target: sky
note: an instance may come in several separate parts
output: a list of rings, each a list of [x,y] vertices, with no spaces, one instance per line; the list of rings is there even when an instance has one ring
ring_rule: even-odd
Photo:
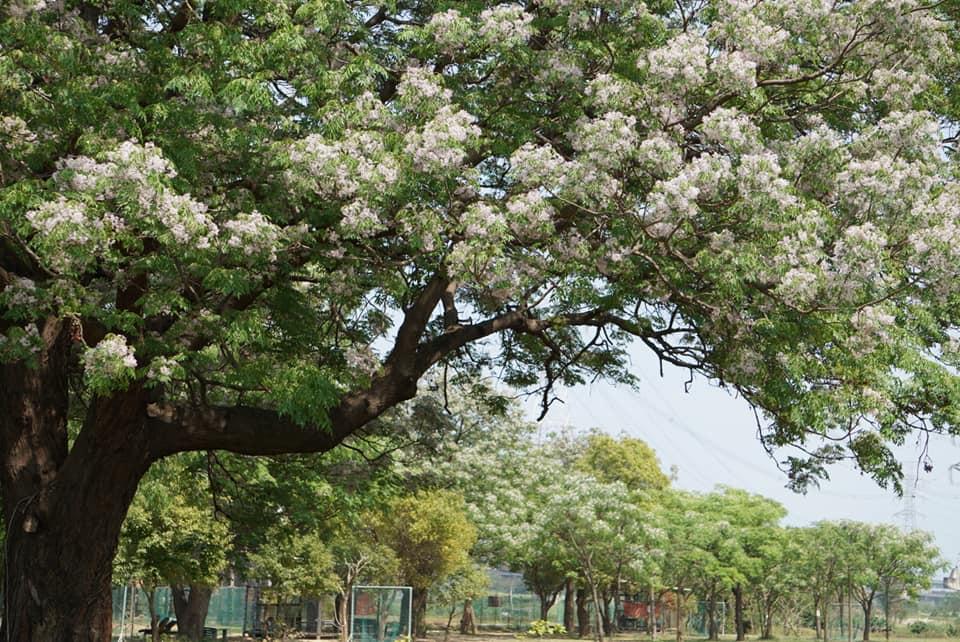
[[[558,391],[563,403],[556,403],[542,422],[544,431],[564,425],[582,429],[596,427],[614,435],[622,433],[643,439],[655,450],[665,472],[677,466],[676,487],[705,492],[720,484],[736,487],[777,500],[789,511],[785,524],[803,526],[824,519],[848,519],[904,526],[907,500],[898,498],[893,490],[880,488],[872,479],[856,471],[851,464],[839,464],[829,469],[830,479],[803,495],[784,488],[787,480],[758,441],[755,416],[747,403],[701,378],[695,379],[687,393],[683,388],[689,373],[665,365],[662,379],[654,356],[638,346],[632,354],[632,371],[642,379],[637,389],[602,382]],[[960,463],[960,438],[936,437],[931,438],[927,453],[934,466],[930,473],[916,472],[921,446],[911,441],[896,451],[906,475],[904,496],[914,494],[916,527],[933,533],[946,561],[952,566],[960,564],[960,470],[949,471],[952,465]],[[532,401],[528,411],[535,417],[538,409]]]

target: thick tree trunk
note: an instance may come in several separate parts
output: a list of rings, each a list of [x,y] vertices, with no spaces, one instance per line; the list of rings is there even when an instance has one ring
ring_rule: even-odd
[[[33,367],[18,363],[0,365],[0,480],[4,501],[4,520],[8,524],[4,632],[4,642],[109,642],[112,628],[111,567],[122,523],[138,482],[149,466],[142,413],[143,403],[138,389],[108,398],[95,398],[90,406],[84,426],[68,456],[67,424],[69,356],[76,328],[72,321],[51,319],[43,323],[41,333],[45,346]]]
[[[201,639],[206,618],[213,591],[212,587],[193,585],[188,587],[181,585],[173,585],[171,589],[177,623],[177,631],[189,640],[194,641]]]
[[[743,641],[745,638],[744,615],[743,590],[741,584],[736,584],[733,589],[735,609],[735,617],[736,639],[738,641]]]
[[[574,629],[576,619],[575,604],[575,584],[573,578],[568,578],[565,583],[564,593],[563,614],[563,624],[567,633],[571,633]]]
[[[582,638],[590,634],[591,630],[589,611],[587,607],[588,599],[586,588],[578,588],[576,592],[576,605],[578,629],[578,636]]]
[[[476,626],[475,613],[472,599],[469,598],[464,601],[464,605],[460,623],[460,634],[476,634]]]
[[[863,642],[870,642],[872,611],[872,600],[868,600],[863,606],[864,619],[863,632]]]
[[[412,593],[412,625],[415,638],[422,638],[426,637],[427,630],[426,623],[426,612],[428,593],[428,589],[414,587]]]

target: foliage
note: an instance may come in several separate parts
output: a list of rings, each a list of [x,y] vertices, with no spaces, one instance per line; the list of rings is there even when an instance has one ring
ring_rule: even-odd
[[[558,637],[565,636],[567,632],[564,626],[560,624],[556,624],[543,620],[538,620],[531,623],[529,629],[523,634],[516,637],[534,637],[538,638],[549,637]]]
[[[618,438],[599,432],[593,432],[586,437],[586,446],[577,463],[578,468],[604,482],[622,482],[629,490],[662,490],[669,486],[670,480],[663,472],[653,450],[642,440],[623,435]]]
[[[222,570],[226,567],[231,535],[227,524],[213,516],[209,506],[204,503],[203,483],[183,460],[168,460],[153,470],[150,476],[143,481],[125,520],[114,568],[115,576],[120,581],[136,581],[148,587],[170,584],[216,585]]]
[[[251,576],[260,579],[270,580],[270,592],[275,594],[278,600],[288,601],[293,598],[321,595],[335,590],[339,585],[335,575],[333,557],[324,541],[316,532],[296,533],[291,534],[280,529],[275,529],[263,545],[256,551],[248,554]]]
[[[400,576],[404,582],[417,589],[428,589],[451,573],[467,565],[469,552],[476,539],[476,529],[467,519],[462,496],[452,491],[431,490],[418,492],[392,501],[381,518],[378,532],[383,541],[392,548],[398,559]]]

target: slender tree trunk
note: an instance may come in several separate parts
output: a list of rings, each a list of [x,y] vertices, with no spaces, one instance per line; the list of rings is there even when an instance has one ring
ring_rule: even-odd
[[[563,624],[567,633],[572,633],[574,629],[576,618],[575,605],[574,607],[575,597],[575,586],[573,578],[567,578],[564,589],[563,618]]]
[[[474,608],[472,599],[468,598],[464,602],[463,610],[460,622],[459,629],[461,634],[467,634],[476,635],[476,625]]]
[[[735,602],[735,618],[736,640],[741,641],[745,640],[744,617],[743,590],[741,585],[739,583],[734,586],[733,591]]]
[[[819,597],[815,596],[813,600],[814,611],[815,637],[816,640],[821,640],[821,606]]]
[[[761,639],[768,640],[773,639],[773,601],[764,603],[763,614],[763,618],[761,635]]]
[[[863,629],[863,642],[870,642],[871,625],[872,611],[873,604],[872,599],[868,599],[863,605],[864,622]]]
[[[596,585],[589,576],[587,580],[590,586],[594,607],[594,639],[598,642],[604,642],[604,629],[603,616],[601,612],[602,608],[602,601],[599,595]]]
[[[536,592],[540,602],[540,620],[547,621],[548,619],[550,610],[555,603],[559,593],[558,591],[543,590]]]
[[[889,641],[892,625],[891,627],[890,614],[890,588],[888,583],[884,588],[884,626],[885,640]]]
[[[683,596],[683,591],[682,587],[678,587],[676,594],[676,613],[677,617],[676,640],[678,642],[683,642],[684,638],[684,619]]]
[[[709,599],[707,602],[707,617],[708,639],[713,641],[718,640],[718,633],[716,619],[716,605],[715,600]]]
[[[175,584],[171,587],[171,591],[177,623],[177,632],[189,640],[194,641],[201,639],[203,630],[213,591],[212,587],[191,584],[189,587]]]
[[[445,627],[444,632],[444,642],[448,642],[450,633],[452,626],[452,622],[457,610],[456,603],[454,603],[450,608],[448,615],[448,620]]]
[[[349,600],[346,593],[339,595],[336,603],[337,615],[340,624],[339,637],[340,642],[348,642],[350,635],[350,627],[348,610],[349,608]]]
[[[147,598],[148,610],[150,618],[150,636],[152,642],[159,642],[160,637],[159,628],[159,618],[156,609],[156,586],[152,586],[148,589],[144,586],[144,590]]]

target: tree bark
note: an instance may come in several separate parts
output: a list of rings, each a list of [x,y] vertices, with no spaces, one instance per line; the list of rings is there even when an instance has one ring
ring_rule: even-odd
[[[246,407],[195,407],[154,400],[137,381],[117,393],[91,396],[81,428],[70,448],[66,423],[71,406],[67,383],[71,372],[79,372],[76,344],[94,345],[104,331],[91,321],[89,330],[73,317],[35,319],[41,345],[29,360],[0,364],[0,485],[7,528],[3,628],[0,637],[6,642],[110,642],[112,627],[111,571],[121,526],[140,479],[155,460],[175,453],[202,450],[222,450],[251,455],[327,452],[378,415],[415,395],[421,375],[447,355],[469,343],[505,330],[535,327],[538,322],[517,310],[425,340],[424,331],[448,283],[438,276],[427,283],[405,313],[389,356],[366,388],[346,393],[329,413],[329,427],[303,426],[273,411]],[[139,274],[128,289],[117,294],[117,309],[135,310],[146,278]],[[19,266],[20,258],[3,254],[3,262]],[[6,265],[0,265],[0,287],[7,282]]]
[[[349,605],[350,600],[346,592],[337,596],[336,605],[337,618],[340,626],[339,631],[339,640],[342,642],[347,642],[350,636]]]
[[[177,623],[177,631],[191,641],[201,640],[206,618],[213,591],[212,587],[191,584],[187,587],[182,585],[172,585],[171,591]]]
[[[563,624],[567,633],[571,633],[574,629],[576,619],[575,606],[575,584],[573,578],[567,578],[564,589],[563,618]]]
[[[863,632],[863,642],[869,642],[870,640],[871,627],[872,609],[873,604],[871,600],[867,600],[863,606],[864,619]]]
[[[468,598],[465,600],[459,628],[461,634],[467,634],[476,635],[476,628],[475,613],[472,599]]]
[[[736,639],[738,641],[743,641],[745,637],[744,617],[743,590],[741,584],[736,584],[733,589],[733,592],[735,600],[735,617]]]
[[[578,630],[578,636],[582,638],[590,634],[591,630],[590,617],[587,607],[588,598],[586,589],[582,588],[577,588],[576,595],[576,603]]]
[[[426,611],[428,595],[428,589],[414,587],[412,593],[412,625],[415,638],[422,638],[426,637],[427,630],[426,623]]]
[[[84,424],[68,456],[67,415],[69,407],[67,385],[72,345],[79,327],[71,320],[48,319],[40,324],[44,347],[32,367],[21,362],[0,365],[0,480],[4,501],[4,518],[7,525],[4,639],[13,642],[108,642],[112,627],[111,567],[122,522],[138,482],[150,464],[142,412],[142,394],[138,389],[91,401]]]

